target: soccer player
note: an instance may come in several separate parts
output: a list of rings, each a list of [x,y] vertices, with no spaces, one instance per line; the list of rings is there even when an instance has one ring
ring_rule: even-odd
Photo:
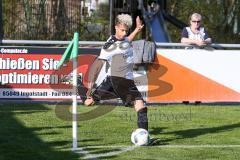
[[[110,36],[109,38],[102,48],[99,57],[95,61],[90,70],[89,75],[88,89],[87,94],[87,98],[84,103],[87,106],[93,105],[95,101],[106,99],[110,97],[115,98],[120,98],[125,106],[134,106],[134,108],[137,113],[137,121],[138,128],[142,128],[148,130],[147,106],[146,107],[141,94],[134,83],[133,76],[133,49],[131,45],[131,42],[134,38],[142,29],[143,25],[139,17],[136,18],[136,27],[132,33],[127,37],[128,32],[132,25],[132,19],[130,15],[126,14],[121,14],[116,17],[115,24],[115,34]],[[102,82],[96,87],[95,85],[97,80],[100,72],[104,72],[106,76]]]

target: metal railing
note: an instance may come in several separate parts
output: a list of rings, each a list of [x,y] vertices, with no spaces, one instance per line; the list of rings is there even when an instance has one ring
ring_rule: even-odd
[[[19,44],[24,45],[22,44],[29,45],[66,45],[70,43],[70,41],[61,41],[37,40],[2,40],[1,43],[2,45],[9,44]],[[212,43],[214,44],[208,45],[208,47],[217,48],[222,49],[220,48],[231,49],[233,48],[240,49],[240,44],[224,44]],[[188,45],[181,43],[156,43],[157,47],[183,47],[181,48],[188,47],[193,47],[192,45]],[[106,42],[103,41],[79,41],[79,45],[82,46],[86,45],[101,46]]]

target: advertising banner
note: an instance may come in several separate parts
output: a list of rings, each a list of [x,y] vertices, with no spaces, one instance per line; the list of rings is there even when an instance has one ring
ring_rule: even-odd
[[[238,73],[240,66],[240,50],[216,50],[194,49],[189,50],[183,49],[162,49],[158,48],[154,63],[144,66],[139,67],[134,72],[135,82],[144,99],[149,103],[175,103],[187,101],[192,102],[240,102],[240,76]],[[72,85],[61,82],[64,76],[71,76],[72,66],[71,62],[66,63],[61,69],[57,69],[57,65],[66,48],[57,47],[53,48],[49,47],[8,47],[2,46],[0,49],[1,54],[0,59],[0,99],[3,100],[60,100],[71,100]],[[86,86],[88,72],[91,65],[100,52],[100,48],[79,48],[78,59],[78,75],[82,83]]]
[[[199,101],[204,102],[240,102],[240,76],[239,72],[240,64],[240,51],[238,50],[193,49],[157,49],[157,56],[154,63],[148,67],[148,102],[154,103],[167,102],[182,102],[184,101],[195,102]]]
[[[0,68],[1,73],[0,76],[0,99],[30,99],[45,100],[56,99],[54,100],[71,99],[71,84],[62,83],[62,79],[66,76],[71,74],[72,70],[72,65],[70,61],[62,67],[61,69],[56,68],[59,61],[66,48],[36,47],[1,47]],[[92,63],[100,51],[99,49],[89,48],[80,48],[78,55],[78,74],[84,84],[85,82],[85,75],[89,67]]]

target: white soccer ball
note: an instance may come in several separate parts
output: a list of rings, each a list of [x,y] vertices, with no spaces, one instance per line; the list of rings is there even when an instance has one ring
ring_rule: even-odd
[[[131,136],[131,140],[133,144],[137,146],[141,146],[148,145],[150,137],[149,138],[149,134],[148,131],[142,128],[140,128],[136,129],[136,130],[132,132]]]

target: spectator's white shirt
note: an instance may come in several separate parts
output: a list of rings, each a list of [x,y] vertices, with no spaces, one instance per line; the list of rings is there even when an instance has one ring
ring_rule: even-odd
[[[186,31],[187,29],[189,39],[196,40],[205,40],[206,38],[205,32],[203,27],[200,27],[199,32],[195,33],[193,33],[190,27],[186,27]]]

